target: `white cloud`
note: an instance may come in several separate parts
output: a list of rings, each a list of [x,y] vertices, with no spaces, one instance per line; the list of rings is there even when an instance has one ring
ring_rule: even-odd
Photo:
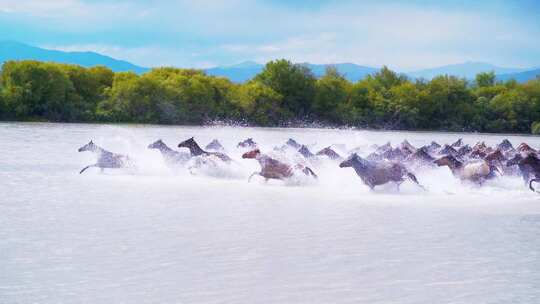
[[[223,64],[247,60],[265,61],[276,58],[286,58],[296,61],[309,61],[321,63],[348,62],[376,66],[386,64],[394,68],[413,69],[462,62],[467,60],[484,61],[505,65],[539,65],[537,56],[520,56],[526,49],[530,54],[540,52],[539,28],[521,20],[470,9],[466,10],[428,8],[409,4],[400,5],[384,3],[343,1],[311,10],[299,10],[283,5],[274,5],[266,1],[237,0],[177,1],[97,1],[68,0],[48,1],[30,0],[17,2],[0,0],[0,11],[19,16],[28,16],[27,23],[52,28],[52,32],[82,34],[69,43],[54,42],[48,44],[77,47],[100,52],[146,65],[173,64],[180,66],[196,66],[214,63]]]

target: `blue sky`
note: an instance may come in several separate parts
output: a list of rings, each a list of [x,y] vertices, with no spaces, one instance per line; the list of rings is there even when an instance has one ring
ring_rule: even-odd
[[[481,61],[511,67],[540,67],[540,2],[531,0],[519,1],[486,0],[470,1],[449,0],[431,1],[424,0],[402,1],[348,1],[226,0],[171,1],[55,0],[0,0],[0,39],[18,41],[50,48],[66,50],[91,50],[146,66],[171,65],[183,67],[206,67],[232,64],[252,59],[262,63],[275,58],[286,58],[296,62],[328,63],[349,62],[371,66],[386,66],[401,70],[411,70],[468,61]]]

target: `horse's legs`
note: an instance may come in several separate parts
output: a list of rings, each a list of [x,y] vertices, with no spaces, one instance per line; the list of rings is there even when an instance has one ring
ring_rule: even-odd
[[[531,191],[535,192],[537,191],[533,188],[532,184],[533,182],[540,183],[540,178],[538,177],[534,178],[529,181],[529,187]]]
[[[94,164],[87,166],[82,169],[79,173],[80,174],[81,174],[86,170],[91,167],[97,167],[97,164]]]
[[[248,180],[248,184],[250,182],[252,177],[256,175],[261,175],[259,171],[258,173],[257,171],[253,173],[249,176]]]
[[[407,172],[407,177],[421,188],[425,191],[426,191],[426,188],[419,183],[415,175],[409,172]]]

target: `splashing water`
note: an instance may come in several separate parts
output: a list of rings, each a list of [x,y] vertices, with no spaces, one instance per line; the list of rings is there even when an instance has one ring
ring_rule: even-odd
[[[540,303],[540,196],[528,190],[520,178],[505,176],[488,182],[482,187],[461,183],[445,168],[416,169],[415,173],[427,192],[406,181],[399,191],[391,184],[369,190],[351,168],[338,168],[338,162],[327,159],[308,161],[289,148],[283,153],[272,150],[292,138],[315,152],[332,144],[342,156],[354,149],[366,156],[372,144],[398,144],[405,139],[417,147],[432,142],[451,143],[461,136],[470,145],[481,139],[492,146],[507,137],[515,145],[525,141],[535,148],[540,148],[540,137],[437,133],[383,132],[319,129],[284,129],[209,127],[205,128],[123,125],[35,124],[0,124],[0,241],[0,303],[119,303],[431,303]],[[219,140],[234,161],[229,165],[219,163],[190,172],[183,166],[168,168],[157,150],[147,149],[148,144],[160,138],[176,151],[178,143],[192,136],[203,146],[215,138]],[[235,144],[251,136],[263,151],[291,163],[301,163],[312,168],[319,177],[317,181],[299,174],[285,182],[254,177],[249,184],[246,177],[261,168],[256,160],[240,158],[248,150],[236,148]],[[106,150],[129,155],[138,164],[135,171],[90,169],[80,176],[78,170],[96,160],[90,153],[78,153],[77,149],[91,139]]]

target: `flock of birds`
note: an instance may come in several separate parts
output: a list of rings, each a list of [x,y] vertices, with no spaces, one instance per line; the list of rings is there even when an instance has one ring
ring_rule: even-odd
[[[251,137],[237,144],[237,148],[248,151],[242,154],[242,159],[256,159],[262,169],[250,175],[248,181],[254,176],[262,176],[265,180],[274,179],[285,180],[296,175],[317,179],[317,175],[312,168],[324,157],[339,164],[339,168],[352,167],[364,183],[372,189],[376,186],[394,182],[398,186],[408,179],[423,189],[413,171],[428,167],[447,166],[455,177],[465,182],[470,182],[482,186],[485,181],[505,175],[521,176],[528,187],[535,192],[533,184],[540,182],[540,151],[534,149],[524,142],[515,148],[507,138],[494,147],[479,142],[472,146],[465,144],[461,138],[454,143],[441,145],[434,141],[422,147],[415,147],[406,140],[394,148],[389,142],[381,146],[375,145],[371,146],[371,153],[363,158],[358,154],[360,149],[346,150],[345,145],[335,145],[329,146],[315,153],[311,152],[308,146],[300,144],[293,139],[289,139],[283,146],[276,147],[268,153],[261,152],[258,145]],[[193,137],[180,143],[177,147],[186,149],[178,151],[166,145],[162,140],[158,140],[148,146],[149,149],[158,149],[167,165],[187,167],[193,174],[193,168],[214,167],[220,164],[229,164],[234,161],[225,152],[224,148],[216,138],[202,149]],[[110,152],[90,141],[78,151],[90,151],[96,154],[97,162],[82,169],[80,173],[92,167],[100,168],[102,172],[106,168],[132,168],[136,166],[129,156]],[[299,161],[279,156],[292,151],[301,157]],[[344,158],[338,151],[349,156]]]

